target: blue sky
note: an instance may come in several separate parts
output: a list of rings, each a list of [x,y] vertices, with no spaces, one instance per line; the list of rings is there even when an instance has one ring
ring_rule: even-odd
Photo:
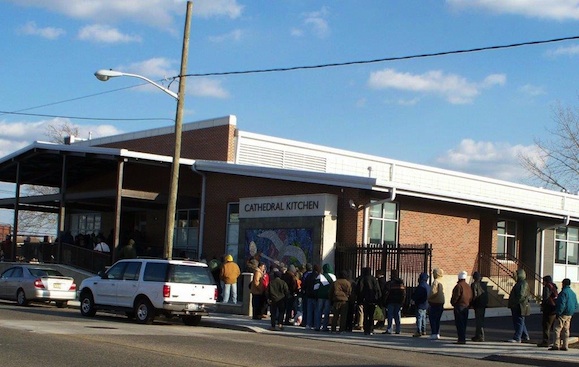
[[[579,40],[463,54],[295,71],[187,78],[185,122],[236,114],[239,129],[517,182],[526,182],[517,157],[521,152],[533,152],[533,141],[554,126],[552,109],[558,104],[577,107],[579,82]],[[46,140],[46,125],[64,119],[79,127],[82,137],[94,137],[171,125],[175,114],[175,100],[149,86],[125,89],[142,83],[134,78],[118,78],[102,83],[92,75],[98,69],[107,68],[139,74],[158,81],[179,74],[186,5],[184,0],[0,0],[0,56],[2,78],[0,93],[0,157],[38,140]],[[306,66],[390,58],[567,37],[579,36],[579,0],[387,0],[331,1],[295,0],[259,1],[229,0],[198,0],[193,2],[188,73],[209,73]],[[11,195],[11,190],[0,186],[0,196]],[[56,117],[5,113],[16,112]],[[169,88],[177,92],[176,81]]]

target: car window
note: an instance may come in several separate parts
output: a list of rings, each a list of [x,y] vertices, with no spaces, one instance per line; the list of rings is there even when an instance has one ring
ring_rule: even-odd
[[[23,269],[20,267],[16,267],[13,272],[11,276],[11,277],[15,278],[16,277],[22,277],[23,275]]]
[[[121,262],[115,264],[106,272],[108,280],[109,279],[117,279],[119,280],[123,278],[123,274],[126,266],[127,266],[127,262]]]
[[[164,282],[166,278],[167,273],[168,265],[167,263],[160,263],[150,262],[146,264],[143,279],[145,281],[149,281]]]
[[[28,268],[29,272],[34,276],[38,277],[49,276],[64,276],[60,272],[54,269],[48,269],[32,268]]]
[[[213,279],[207,267],[171,264],[168,278],[168,282],[178,283],[199,284],[209,285],[214,284]]]
[[[141,266],[141,262],[129,262],[126,267],[123,275],[123,279],[126,280],[138,280],[139,278],[139,274]]]
[[[8,269],[2,273],[1,278],[9,278],[11,277],[13,272],[15,268],[10,268]]]

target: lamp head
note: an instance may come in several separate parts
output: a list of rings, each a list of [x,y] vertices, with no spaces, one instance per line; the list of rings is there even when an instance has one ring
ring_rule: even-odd
[[[97,71],[94,74],[97,79],[101,81],[107,81],[111,78],[114,77],[118,77],[123,75],[123,73],[117,71],[111,70],[102,69]]]

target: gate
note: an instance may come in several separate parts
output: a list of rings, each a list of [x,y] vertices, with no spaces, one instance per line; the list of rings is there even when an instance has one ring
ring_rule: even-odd
[[[351,271],[352,276],[355,280],[360,274],[363,267],[370,267],[374,276],[377,270],[383,269],[387,280],[390,280],[390,270],[397,269],[399,273],[399,277],[403,280],[406,287],[406,299],[402,310],[406,312],[410,303],[411,296],[418,284],[418,277],[420,273],[424,272],[430,275],[432,268],[432,245],[427,243],[414,245],[400,245],[396,247],[389,246],[385,244],[375,244],[371,243],[354,246],[337,246],[336,250],[335,263],[336,273],[345,270]]]

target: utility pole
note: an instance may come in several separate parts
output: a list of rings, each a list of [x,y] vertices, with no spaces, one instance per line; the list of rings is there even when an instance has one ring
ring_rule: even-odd
[[[172,171],[170,183],[170,187],[167,210],[164,250],[164,257],[168,259],[172,258],[176,209],[177,205],[178,187],[181,149],[182,127],[183,110],[184,106],[186,90],[186,78],[189,48],[190,28],[190,24],[192,12],[192,1],[187,1],[187,7],[185,25],[182,50],[181,66],[179,76],[179,84],[177,106],[175,122],[175,131],[174,154],[172,164]]]

